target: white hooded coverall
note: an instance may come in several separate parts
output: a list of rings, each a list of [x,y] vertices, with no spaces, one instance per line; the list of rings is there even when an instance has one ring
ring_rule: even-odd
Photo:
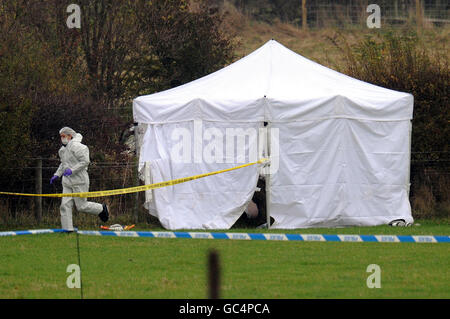
[[[66,146],[62,146],[59,150],[59,155],[61,163],[54,175],[61,177],[66,169],[68,168],[72,170],[72,175],[62,177],[63,193],[68,193],[89,192],[89,177],[87,171],[90,162],[89,155],[89,150],[87,146],[81,143],[82,139],[82,135],[77,133],[69,142]],[[69,197],[62,197],[60,209],[61,219],[61,224],[63,229],[73,231],[72,211],[74,203],[79,212],[82,212],[97,215],[102,212],[103,208],[102,204],[87,201],[87,198]]]

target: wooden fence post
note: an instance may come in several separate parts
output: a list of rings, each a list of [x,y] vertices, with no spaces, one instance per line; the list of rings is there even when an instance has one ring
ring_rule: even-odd
[[[307,20],[307,15],[306,0],[302,0],[302,27],[305,31],[308,27]]]
[[[36,194],[42,194],[42,159],[38,158],[37,163],[35,170],[35,188]],[[35,218],[38,223],[42,222],[41,221],[42,215],[42,197],[35,197]]]
[[[395,19],[398,19],[398,0],[394,0],[394,13]]]
[[[416,0],[416,16],[417,26],[418,28],[422,28],[423,26],[423,12],[422,1],[420,0]]]

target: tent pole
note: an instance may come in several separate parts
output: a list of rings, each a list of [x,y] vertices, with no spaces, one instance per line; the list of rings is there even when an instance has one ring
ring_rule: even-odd
[[[266,209],[267,223],[267,227],[269,230],[271,226],[270,223],[270,174],[266,174],[265,184],[266,186]],[[270,166],[265,169],[270,170]]]
[[[409,150],[408,148],[409,156],[408,170],[407,181],[406,181],[408,200],[409,200],[410,191],[411,183],[411,153],[412,135],[412,123],[410,119],[409,124]]]
[[[270,170],[270,166],[271,144],[271,124],[269,121],[268,123],[266,132],[265,151],[266,156],[269,160],[269,162],[265,168],[265,183],[266,203],[266,207],[267,229],[270,229],[270,202],[271,204],[270,195],[271,185]]]
[[[148,160],[144,165],[144,181],[145,185],[153,184],[151,172],[150,163]],[[153,201],[153,194],[151,189],[145,191],[145,203]]]

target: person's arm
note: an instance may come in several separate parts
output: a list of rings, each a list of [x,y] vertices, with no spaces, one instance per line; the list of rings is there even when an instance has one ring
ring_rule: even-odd
[[[80,171],[87,168],[90,162],[89,155],[89,148],[85,145],[79,144],[79,146],[73,151],[73,155],[74,155],[78,162],[74,167],[70,167],[72,174],[75,174]]]

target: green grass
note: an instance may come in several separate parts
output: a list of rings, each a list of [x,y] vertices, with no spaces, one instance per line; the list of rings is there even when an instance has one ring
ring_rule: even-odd
[[[288,242],[264,241],[237,241],[225,240],[126,238],[85,236],[79,235],[84,298],[207,298],[207,256],[210,249],[218,250],[221,268],[221,297],[226,298],[388,298],[450,298],[450,276],[449,269],[450,257],[449,244],[379,243]],[[66,271],[68,264],[78,264],[76,234],[44,234],[0,238],[0,298],[80,298],[80,289],[67,289],[66,280],[69,275]],[[421,226],[406,228],[395,228],[387,226],[328,229],[269,230],[273,233],[308,233],[450,235],[450,225],[445,221],[421,221]],[[366,271],[368,264],[378,264],[381,268],[381,289],[367,289],[366,280],[369,275]],[[239,232],[263,232],[259,229],[233,229]]]

